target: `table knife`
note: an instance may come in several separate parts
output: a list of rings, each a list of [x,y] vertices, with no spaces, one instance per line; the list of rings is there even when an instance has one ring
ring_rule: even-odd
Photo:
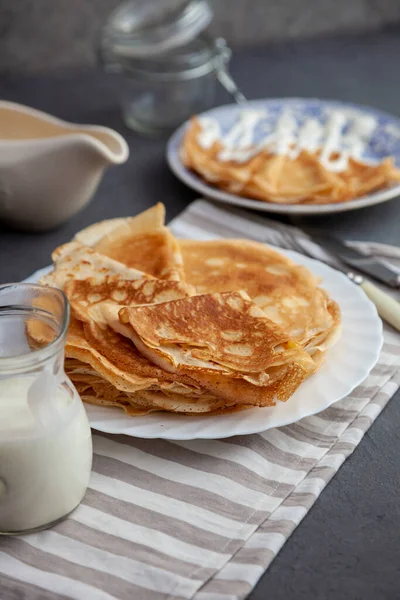
[[[308,228],[302,229],[311,239],[337,257],[344,263],[372,277],[393,288],[400,288],[400,274],[395,270],[378,259],[363,254],[357,250],[348,246],[337,238],[323,231]]]

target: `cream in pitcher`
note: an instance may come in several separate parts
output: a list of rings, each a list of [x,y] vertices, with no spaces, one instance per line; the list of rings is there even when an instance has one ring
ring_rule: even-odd
[[[65,332],[68,320],[62,317],[63,304],[67,312],[67,305],[62,293],[57,290],[26,284],[0,286],[0,534],[24,533],[50,526],[66,516],[79,505],[85,493],[90,476],[92,457],[91,433],[85,410],[78,395],[63,372],[63,352]],[[53,339],[48,335],[53,330]]]
[[[10,102],[0,101],[0,220],[12,226],[35,230],[45,230],[62,224],[85,206],[94,194],[106,168],[111,165],[123,164],[130,154],[127,144],[120,134],[107,127],[69,123],[28,107]]]

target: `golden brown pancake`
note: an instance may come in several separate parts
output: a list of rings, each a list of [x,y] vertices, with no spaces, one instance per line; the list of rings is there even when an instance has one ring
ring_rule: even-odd
[[[118,364],[109,360],[92,345],[85,335],[82,323],[72,317],[68,332],[65,350],[65,355],[67,359],[74,359],[84,363],[106,380],[110,382],[118,389],[124,391],[133,392],[139,389],[144,389],[153,385],[157,385],[157,379],[146,376],[142,377],[134,371],[128,373],[121,369]]]
[[[65,363],[65,369],[84,401],[98,405],[119,406],[132,415],[139,416],[157,410],[163,410],[186,414],[201,414],[210,413],[224,408],[231,409],[237,404],[233,400],[229,403],[208,393],[200,392],[190,392],[189,388],[180,385],[180,392],[166,386],[163,390],[155,384],[147,389],[130,391],[126,389],[120,389],[114,384],[118,383],[118,378],[115,374],[111,379],[105,378],[94,368],[87,363],[75,358],[67,357]],[[243,409],[244,405],[240,405],[234,409]]]
[[[396,168],[393,157],[387,157],[377,164],[363,163],[353,158],[349,159],[343,171],[334,172],[326,168],[320,160],[321,148],[311,151],[301,150],[295,158],[285,154],[275,154],[268,146],[260,147],[235,148],[239,154],[250,150],[249,158],[243,155],[239,160],[224,160],[221,156],[225,148],[222,140],[215,140],[210,147],[205,147],[198,142],[203,128],[201,121],[194,116],[185,132],[180,149],[180,158],[185,166],[195,172],[209,184],[234,194],[267,202],[282,204],[320,204],[344,202],[392,185],[400,180],[400,169]],[[339,158],[339,153],[331,153],[330,160]]]
[[[132,394],[125,393],[118,390],[110,383],[93,370],[90,370],[86,364],[74,359],[67,358],[65,362],[65,369],[83,401],[92,404],[100,406],[113,406],[121,408],[128,414],[132,416],[140,416],[148,414],[157,409],[143,407],[142,405],[136,403]]]
[[[211,415],[228,413],[246,409],[248,406],[234,403],[230,405],[223,401],[206,394],[198,398],[193,398],[167,391],[155,390],[149,390],[132,393],[119,390],[92,369],[87,364],[68,357],[65,362],[66,371],[74,384],[83,401],[99,406],[113,406],[121,408],[131,416],[141,416],[156,411],[166,411],[189,415]]]
[[[169,229],[164,226],[165,220],[165,208],[163,204],[159,203],[150,209],[134,217],[112,219],[95,224],[76,234],[75,240],[83,244],[90,246],[95,250],[128,266],[139,270],[160,279],[179,281],[183,279],[183,264],[179,246]]]
[[[226,400],[232,399],[238,392],[243,403],[267,406],[274,403],[275,399],[286,400],[303,380],[315,370],[315,365],[306,352],[283,330],[267,318],[245,293],[233,292],[232,293],[201,295],[161,304],[122,308],[119,312],[123,332],[127,334],[141,353],[165,371],[176,374],[185,374],[199,383],[212,393]]]
[[[224,414],[244,410],[251,407],[245,405],[237,404],[230,406],[226,406],[220,401],[209,401],[205,400],[199,401],[183,397],[169,397],[161,392],[144,392],[149,403],[147,407],[140,403],[146,399],[142,396],[138,400],[138,394],[129,394],[122,392],[115,394],[110,387],[106,385],[99,378],[83,375],[70,373],[69,375],[83,401],[98,406],[109,406],[121,408],[130,416],[143,416],[157,411],[187,415],[194,415],[211,416],[219,414]]]
[[[101,322],[102,328],[95,323],[96,307],[105,303],[133,305],[179,298],[194,293],[193,287],[177,281],[147,280],[127,281],[115,276],[106,276],[102,279],[70,280],[65,284],[65,291],[71,302],[73,313],[66,344],[66,369],[73,382],[80,389],[83,399],[93,404],[106,404],[112,406],[120,406],[130,414],[147,414],[151,409],[198,413],[208,412],[227,405],[203,390],[187,377],[178,377],[165,373],[139,354],[134,345],[121,338]],[[70,369],[71,361],[80,363],[79,371]],[[86,322],[85,326],[74,317]],[[90,375],[90,386],[86,381]],[[93,377],[97,377],[95,386]],[[138,406],[142,407],[138,413]]]
[[[76,234],[74,240],[79,242],[84,245],[93,246],[99,242],[104,236],[124,223],[129,223],[132,234],[140,234],[161,228],[165,225],[165,206],[161,203],[157,203],[156,205],[134,217],[126,217],[110,219],[95,223],[80,231]]]
[[[128,222],[124,222],[105,236],[93,246],[96,251],[125,264],[129,267],[138,269],[155,277],[161,279],[178,281],[183,279],[183,262],[178,243],[170,231],[165,227],[142,233],[137,234]]]
[[[195,287],[178,281],[156,280],[142,279],[134,281],[122,279],[118,276],[106,276],[102,278],[90,278],[83,280],[72,279],[66,283],[64,290],[70,302],[73,314],[81,321],[90,322],[93,312],[99,304],[107,301],[123,306],[161,303],[195,294]]]
[[[198,397],[203,393],[199,386],[187,376],[179,378],[170,373],[166,373],[150,362],[138,352],[133,344],[107,327],[102,329],[93,322],[84,324],[72,317],[68,332],[65,353],[67,359],[73,359],[85,364],[102,377],[113,384],[118,391],[133,392],[145,389],[162,389],[174,393]]]
[[[98,405],[120,406],[129,414],[136,416],[147,414],[153,410],[164,410],[186,414],[203,414],[234,406],[237,402],[233,400],[228,402],[202,389],[188,377],[165,373],[141,356],[129,341],[109,330],[105,333],[93,324],[83,326],[79,321],[74,320],[67,339],[65,369],[84,401]],[[106,349],[107,358],[97,351],[96,347]],[[84,336],[83,329],[89,334]]]
[[[78,242],[71,242],[58,247],[52,254],[54,265],[54,270],[41,278],[40,283],[63,290],[68,280],[83,280],[89,278],[93,278],[97,280],[103,280],[105,276],[120,275],[124,277],[124,279],[135,280],[146,278],[153,279],[153,277],[138,270],[133,268],[127,268],[126,265],[94,251],[93,249],[83,245]]]
[[[312,354],[319,343],[324,350],[323,342],[329,338],[333,344],[334,334],[340,327],[340,311],[338,305],[318,285],[318,281],[307,268],[297,265],[293,261],[264,244],[243,240],[222,240],[206,241],[180,240],[184,264],[186,281],[195,285],[199,293],[223,292],[245,290],[252,299],[272,321],[284,328],[289,334]]]
[[[147,383],[141,388],[157,387],[175,392],[189,395],[202,393],[199,385],[189,377],[182,376],[178,378],[175,374],[166,372],[151,362],[139,352],[131,341],[115,332],[108,327],[102,328],[93,322],[83,325],[85,338],[91,348],[95,350],[113,366],[114,371],[118,370],[118,381],[115,379],[115,385],[122,389],[128,389],[131,379],[139,378]]]
[[[241,193],[247,184],[251,183],[254,174],[263,163],[264,158],[260,155],[251,158],[247,161],[239,164],[232,161],[223,162],[218,160],[218,154],[222,150],[222,146],[220,142],[215,142],[211,148],[201,148],[197,141],[197,136],[201,130],[200,122],[196,119],[193,119],[191,125],[185,133],[184,140],[180,150],[180,157],[185,166],[197,172],[204,177],[207,181],[220,187],[229,189],[232,193]]]
[[[132,416],[139,416],[157,410],[186,414],[223,414],[255,406],[272,406],[276,400],[287,400],[306,377],[313,373],[321,354],[337,335],[340,312],[309,271],[263,245],[244,241],[193,242],[183,241],[179,245],[164,226],[164,208],[159,205],[137,217],[103,222],[78,234],[78,240],[59,247],[53,252],[54,270],[41,282],[63,289],[71,303],[72,315],[67,337],[65,368],[84,400],[92,404],[119,407]],[[94,244],[95,249],[80,242]],[[181,282],[186,274],[188,283]]]

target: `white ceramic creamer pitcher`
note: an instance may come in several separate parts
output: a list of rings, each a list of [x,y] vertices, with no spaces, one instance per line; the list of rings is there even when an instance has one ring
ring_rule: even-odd
[[[40,111],[11,102],[0,101],[0,220],[12,226],[38,231],[52,228],[66,221],[86,205],[93,195],[107,166],[125,162],[129,154],[128,146],[123,137],[113,130],[102,126],[80,125],[65,122]]]

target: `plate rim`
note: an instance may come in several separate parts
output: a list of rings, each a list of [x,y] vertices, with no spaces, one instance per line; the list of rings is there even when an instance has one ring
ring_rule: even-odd
[[[277,425],[265,428],[265,422],[261,428],[248,428],[239,432],[230,430],[217,436],[215,432],[207,433],[207,429],[201,436],[197,434],[182,434],[179,427],[176,433],[164,435],[162,431],[152,434],[144,433],[131,433],[126,427],[116,432],[115,428],[96,424],[96,418],[95,413],[105,408],[84,404],[92,429],[115,435],[125,435],[145,439],[164,439],[178,441],[186,441],[198,439],[223,439],[237,435],[250,435],[260,433],[276,427],[281,427],[295,423],[304,418],[316,415],[347,396],[359,385],[364,381],[378,361],[384,341],[382,322],[374,305],[357,285],[353,283],[342,273],[319,260],[304,256],[294,251],[275,248],[280,252],[285,254],[302,265],[302,259],[309,263],[319,265],[329,273],[333,273],[338,282],[352,287],[347,288],[353,290],[358,299],[363,302],[370,312],[368,323],[377,340],[374,351],[370,355],[369,362],[355,380],[351,382],[351,388],[347,383],[347,390],[334,400],[319,406],[317,410],[313,410],[291,418],[284,419]],[[23,281],[33,281],[52,268],[50,266],[38,270]],[[181,415],[174,415],[174,417],[180,417],[191,420],[200,417],[185,417]],[[268,410],[268,408],[257,407],[251,410],[259,411]],[[267,245],[275,249],[274,245]],[[296,261],[297,256],[301,261]],[[232,414],[240,415],[240,412]],[[107,408],[108,412],[113,409]],[[207,419],[216,417],[206,417]]]
[[[376,205],[394,199],[400,195],[400,183],[383,190],[345,202],[315,205],[276,204],[239,196],[219,189],[210,185],[186,168],[180,159],[178,149],[190,120],[189,118],[175,130],[169,138],[166,147],[166,159],[169,167],[176,177],[190,188],[215,201],[270,213],[296,215],[319,215],[346,212]],[[392,115],[382,110],[371,107],[367,105],[338,100],[298,97],[262,98],[247,101],[246,105],[282,103],[288,104],[295,103],[316,103],[321,105],[338,106],[360,110],[364,112],[389,119],[400,127],[400,118]],[[236,108],[240,111],[240,106],[234,103],[230,103],[212,108],[199,114],[199,116],[204,116],[227,109],[231,110]]]

